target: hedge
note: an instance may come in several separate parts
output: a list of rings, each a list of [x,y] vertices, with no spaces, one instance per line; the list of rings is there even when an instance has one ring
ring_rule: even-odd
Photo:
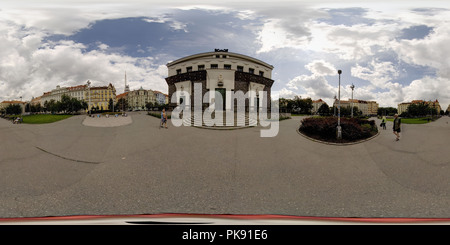
[[[336,135],[336,130],[338,123],[337,117],[322,117],[320,118],[314,117],[303,119],[300,126],[299,131],[310,137],[320,140],[334,142],[338,142]],[[357,118],[341,118],[340,123],[342,130],[342,138],[341,142],[350,142],[365,139],[370,137],[376,134],[378,130],[374,120],[368,120]]]

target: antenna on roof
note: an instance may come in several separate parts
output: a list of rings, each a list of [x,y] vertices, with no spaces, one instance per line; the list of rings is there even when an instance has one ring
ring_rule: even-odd
[[[129,86],[127,85],[127,81],[126,70],[125,72],[125,82],[124,93],[129,92]]]

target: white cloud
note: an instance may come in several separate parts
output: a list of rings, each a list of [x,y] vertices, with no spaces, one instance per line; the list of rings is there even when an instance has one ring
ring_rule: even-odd
[[[106,50],[110,47],[107,45],[102,43],[101,42],[98,46],[99,49],[104,51],[105,50]]]
[[[296,77],[288,82],[287,87],[291,89],[300,90],[300,89],[306,93],[302,94],[314,99],[325,98],[333,98],[337,90],[332,86],[328,82],[323,76],[313,74],[312,76],[303,75]]]
[[[397,43],[394,47],[394,50],[398,53],[400,58],[405,62],[425,66],[436,68],[439,76],[450,79],[450,45],[449,47],[450,39],[450,20],[446,20],[440,25],[434,28],[434,31],[424,39],[402,40]]]
[[[184,32],[188,32],[187,25],[186,23],[183,23],[173,18],[166,15],[162,15],[164,16],[160,16],[151,18],[147,18],[143,19],[145,21],[151,23],[168,23],[169,26],[174,30],[183,30]]]
[[[292,47],[294,48],[298,46],[306,45],[309,40],[309,35],[298,36],[294,38],[283,28],[278,27],[282,21],[278,19],[268,19],[262,27],[258,35],[258,39],[261,47],[258,51],[258,53],[271,51],[275,49],[283,48],[288,47]]]
[[[274,92],[277,94],[278,94],[278,98],[284,98],[291,99],[293,98],[298,94],[286,88],[283,88],[279,91],[271,91]],[[271,97],[274,99],[276,99],[273,96]]]
[[[330,63],[323,60],[314,60],[314,61],[304,66],[306,68],[314,74],[324,76],[337,74],[337,69]]]
[[[374,87],[384,88],[387,82],[389,82],[393,80],[399,76],[399,73],[393,63],[388,61],[382,62],[374,58],[368,65],[364,67],[358,64],[351,68],[351,75],[358,78],[369,81]]]
[[[388,50],[398,28],[395,24],[382,24],[370,25],[362,24],[350,26],[339,25],[337,26],[324,23],[319,23],[312,26],[312,39],[308,46],[303,48],[319,52],[323,52],[329,54],[335,54],[340,58],[346,60],[352,60],[357,61],[382,51]]]
[[[324,11],[311,8],[306,4],[301,2],[284,2],[282,1],[271,6],[262,5],[258,7],[253,8],[255,15],[265,20],[264,25],[258,30],[258,42],[261,46],[257,53],[268,52],[284,48],[302,48],[308,45],[312,37],[310,27],[314,19],[327,16],[327,15]]]
[[[410,85],[403,88],[404,95],[404,101],[419,100],[417,99],[426,100],[433,100],[433,101],[437,99],[442,102],[441,107],[448,105],[450,102],[450,79],[444,78],[434,78],[428,76],[421,79],[416,80],[412,81]]]
[[[110,83],[116,86],[118,93],[122,92],[124,84],[123,77],[126,70],[132,89],[137,89],[142,86],[147,89],[154,89],[167,92],[167,85],[164,79],[164,73],[160,65],[153,63],[153,58],[136,58],[124,55],[103,52],[106,45],[100,44],[100,49],[87,52],[84,45],[72,41],[44,42],[42,37],[45,35],[34,30],[25,32],[17,25],[6,26],[0,22],[0,42],[5,45],[0,46],[0,55],[6,58],[0,59],[0,89],[8,92],[0,94],[0,100],[15,99],[22,97],[28,100],[54,88],[58,85],[66,86],[84,84],[88,80],[94,81],[94,85],[106,85]]]

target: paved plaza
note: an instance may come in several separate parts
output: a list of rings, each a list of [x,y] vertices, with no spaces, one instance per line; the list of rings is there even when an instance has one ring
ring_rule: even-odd
[[[33,125],[23,124],[15,125],[5,120],[0,120],[0,218],[19,217],[82,215],[112,215],[178,213],[217,214],[264,214],[339,217],[381,217],[450,218],[450,117],[444,117],[432,123],[420,125],[403,125],[401,141],[396,142],[391,130],[392,122],[373,139],[359,144],[344,146],[328,145],[312,141],[298,134],[296,130],[302,117],[281,121],[278,136],[271,138],[260,138],[260,127],[231,130],[212,130],[193,127],[173,127],[169,120],[169,129],[159,129],[159,118],[136,112],[125,118],[107,118],[108,127],[101,127],[90,124],[83,115],[50,124]]]

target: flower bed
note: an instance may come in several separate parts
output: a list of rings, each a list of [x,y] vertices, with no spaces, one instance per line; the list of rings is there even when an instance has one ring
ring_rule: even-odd
[[[312,117],[303,119],[300,126],[299,131],[309,137],[322,141],[338,143],[346,143],[353,142],[369,138],[377,134],[378,130],[374,120],[370,120],[354,118],[341,118],[340,123],[342,130],[342,139],[337,141],[336,132],[337,132],[336,128],[338,124],[338,119],[335,117],[324,117],[318,118]]]

